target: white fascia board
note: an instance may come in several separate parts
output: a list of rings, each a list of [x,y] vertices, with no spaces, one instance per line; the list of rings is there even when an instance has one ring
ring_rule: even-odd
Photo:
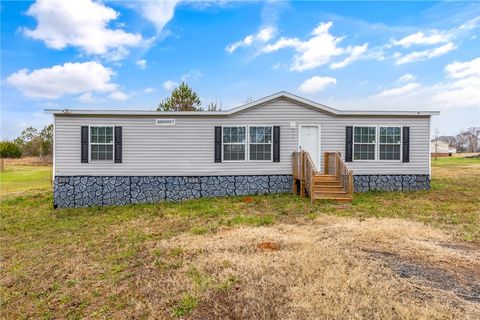
[[[261,105],[277,99],[283,98],[294,101],[307,107],[319,110],[333,115],[344,116],[359,116],[363,115],[368,116],[426,116],[439,115],[440,111],[381,111],[367,110],[363,111],[357,110],[338,110],[292,94],[284,91],[266,97],[240,106],[226,111],[156,111],[134,110],[93,110],[59,109],[45,109],[45,112],[57,115],[120,115],[143,116],[157,116],[155,117],[169,116],[229,116]]]

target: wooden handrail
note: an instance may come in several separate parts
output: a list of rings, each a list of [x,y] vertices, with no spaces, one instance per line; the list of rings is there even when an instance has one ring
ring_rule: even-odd
[[[344,190],[348,192],[350,196],[353,196],[353,174],[352,170],[349,170],[342,158],[340,152],[324,152],[324,173],[327,174],[334,175],[338,178],[336,179],[341,182]]]
[[[293,179],[298,179],[300,182],[300,195],[303,197],[305,194],[305,189],[309,195],[312,196],[313,190],[313,176],[319,172],[315,165],[309,153],[302,150],[303,151],[297,151],[292,154],[293,158],[292,162],[293,168]]]

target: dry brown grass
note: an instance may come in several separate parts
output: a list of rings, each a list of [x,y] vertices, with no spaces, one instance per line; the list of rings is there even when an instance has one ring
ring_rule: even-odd
[[[158,319],[177,318],[200,319],[436,319],[474,319],[480,312],[480,206],[478,202],[480,167],[477,159],[445,159],[435,163],[431,192],[356,194],[353,204],[314,203],[289,195],[237,197],[121,207],[53,210],[50,192],[33,191],[1,201],[0,249],[1,254],[0,285],[0,318],[89,319]]]
[[[51,165],[52,163],[52,157],[50,156],[45,156],[43,157],[24,157],[16,159],[4,159],[4,162],[5,166],[42,166]]]
[[[364,221],[348,218],[325,217],[304,225],[277,225],[273,227],[247,228],[224,230],[212,236],[188,236],[184,235],[160,242],[150,242],[150,251],[169,252],[182,248],[182,263],[180,267],[171,269],[162,277],[153,276],[158,272],[152,259],[144,259],[132,274],[148,301],[141,307],[149,309],[148,313],[168,315],[165,311],[179,302],[165,297],[193,297],[198,304],[188,317],[194,319],[214,319],[219,318],[242,319],[339,319],[411,319],[454,318],[475,319],[480,312],[480,251],[478,247],[463,245],[457,246],[451,243],[451,239],[440,231],[417,223],[388,219],[368,219]],[[278,244],[279,250],[262,250],[257,244],[266,242]],[[221,283],[227,283],[232,278],[230,290],[219,289]],[[398,266],[403,266],[403,273],[399,273]],[[196,277],[192,278],[192,270],[196,270]],[[440,273],[443,277],[435,277],[435,272]],[[386,257],[395,256],[395,261]]]

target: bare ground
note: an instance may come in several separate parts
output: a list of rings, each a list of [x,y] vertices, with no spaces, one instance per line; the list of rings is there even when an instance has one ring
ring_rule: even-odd
[[[183,303],[164,297],[188,297],[195,300],[195,306],[187,317],[193,319],[240,318],[325,319],[339,318],[348,319],[382,319],[405,318],[412,319],[453,318],[476,319],[480,313],[480,251],[478,246],[455,243],[440,231],[418,223],[389,219],[368,219],[364,221],[348,218],[325,217],[308,224],[222,230],[213,236],[180,236],[161,242],[152,242],[150,250],[161,252],[181,251],[181,266],[161,271],[168,273],[160,276],[154,260],[147,258],[133,270],[135,281],[145,299],[138,307],[143,310],[149,309],[149,314],[161,314],[168,316],[173,304]],[[164,264],[171,263],[171,257],[164,256]]]

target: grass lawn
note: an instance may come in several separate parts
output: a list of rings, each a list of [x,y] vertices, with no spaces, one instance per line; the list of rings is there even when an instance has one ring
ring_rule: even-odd
[[[355,194],[353,204],[316,203],[291,195],[277,195],[207,199],[149,205],[53,210],[48,167],[15,167],[2,173],[1,231],[2,255],[0,312],[4,318],[221,318],[472,318],[480,312],[480,159],[440,158],[433,162],[432,190],[428,192]]]
[[[12,166],[7,165],[4,171],[0,173],[0,190],[2,195],[32,190],[46,190],[51,188],[51,174],[52,170],[51,166],[22,166],[18,165]]]

